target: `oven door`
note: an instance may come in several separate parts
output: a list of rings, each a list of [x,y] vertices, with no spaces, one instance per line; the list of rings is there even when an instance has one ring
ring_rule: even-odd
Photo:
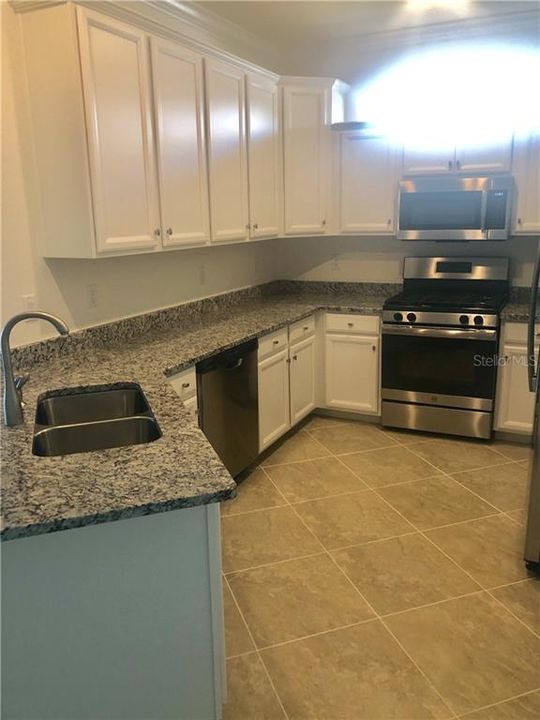
[[[383,326],[382,357],[382,399],[387,400],[492,412],[496,385],[498,343],[496,330],[470,328],[461,329],[414,326],[390,326]]]

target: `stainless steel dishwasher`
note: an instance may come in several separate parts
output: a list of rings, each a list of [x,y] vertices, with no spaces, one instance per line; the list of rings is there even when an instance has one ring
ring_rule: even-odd
[[[256,339],[197,363],[197,381],[199,416],[199,425],[229,472],[234,478],[257,458],[259,450],[257,354],[258,342]]]

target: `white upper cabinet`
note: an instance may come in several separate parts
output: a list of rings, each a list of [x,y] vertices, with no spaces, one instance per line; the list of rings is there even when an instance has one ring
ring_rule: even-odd
[[[308,79],[304,83],[299,80],[295,83],[283,85],[283,133],[284,155],[284,229],[286,234],[295,235],[324,233],[326,227],[329,139],[329,117],[331,97],[330,85]]]
[[[152,249],[159,244],[159,215],[155,176],[155,160],[152,127],[147,38],[143,31],[79,7],[77,12],[83,85],[86,112],[97,252],[102,253]]]
[[[247,165],[245,133],[245,76],[243,71],[232,64],[208,58],[205,62],[206,78],[206,105],[208,128],[208,148],[212,242],[221,242],[247,239],[249,230]]]
[[[207,181],[202,57],[177,44],[152,37],[151,44],[159,186],[161,209],[162,240],[164,247],[189,246],[207,243],[210,239],[208,185]]]
[[[496,145],[472,146],[449,145],[432,152],[405,147],[403,155],[403,164],[402,171],[404,175],[413,174],[438,174],[450,172],[467,173],[481,173],[510,172],[512,157],[512,138],[510,137]]]
[[[516,221],[515,234],[540,234],[540,133],[522,140],[516,141],[514,152],[513,172],[517,188],[516,209],[515,215]]]
[[[280,233],[280,184],[279,139],[278,88],[276,79],[253,73],[249,73],[246,78],[247,94],[247,125],[248,149],[250,237],[261,238],[276,236]]]
[[[447,148],[443,148],[438,151],[429,152],[413,148],[405,147],[403,151],[403,163],[402,172],[404,175],[413,174],[434,174],[445,173],[454,169],[455,155],[455,148],[452,146]]]
[[[339,229],[341,233],[370,234],[392,234],[395,229],[394,223],[397,177],[398,170],[396,149],[388,144],[384,139],[363,137],[356,132],[339,134]]]
[[[456,153],[455,168],[458,172],[469,173],[478,173],[485,172],[489,173],[500,172],[510,172],[512,161],[512,140],[510,137],[508,140],[497,145],[487,145],[483,147],[456,147]]]

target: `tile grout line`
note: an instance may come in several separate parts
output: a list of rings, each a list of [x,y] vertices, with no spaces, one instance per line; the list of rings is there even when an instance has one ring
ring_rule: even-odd
[[[275,696],[281,708],[286,720],[290,720],[282,701],[278,693],[267,667],[258,649],[250,628],[239,605],[233,591],[227,578],[224,575],[224,579],[230,592],[236,607],[245,626],[258,658],[261,664],[272,689]]]
[[[522,620],[508,607],[497,598],[490,592],[490,588],[486,587],[483,583],[478,580],[468,571],[464,568],[460,566],[458,562],[448,554],[445,550],[440,547],[420,529],[417,530],[421,535],[450,561],[462,572],[466,574],[469,578],[483,590],[488,596],[513,617],[525,628],[535,636],[540,639],[540,635],[529,626]],[[408,520],[382,496],[375,491],[377,495],[406,520]],[[483,519],[481,517],[462,522],[472,522]],[[447,602],[458,598],[449,598],[440,602]],[[411,608],[408,610],[414,610],[418,608]],[[527,579],[526,577],[519,580]],[[493,514],[488,517],[493,517]]]
[[[487,705],[481,707],[467,712],[459,716],[459,720],[465,719],[469,717],[476,712],[494,708],[517,699],[523,698],[528,696],[539,691],[540,689],[540,685],[539,687],[511,697],[501,701]]]
[[[344,570],[337,562],[322,542],[305,522],[304,520],[292,505],[289,505],[293,510],[299,519],[306,528],[313,536],[316,541],[320,544],[333,564],[344,577],[374,615],[374,619],[378,619],[387,632],[395,641],[402,650],[402,651],[432,689],[446,708],[453,714],[452,717],[457,719],[457,715],[453,708],[443,697],[427,676],[401,644],[388,627],[386,623]],[[265,473],[269,478],[272,483],[269,473]]]

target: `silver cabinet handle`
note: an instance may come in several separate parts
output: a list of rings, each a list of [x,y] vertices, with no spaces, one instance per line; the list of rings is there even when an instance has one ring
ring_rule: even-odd
[[[169,236],[173,234],[173,232],[172,228],[168,227],[166,231],[167,235],[169,235]]]
[[[154,235],[157,237],[160,237],[161,233],[161,232],[160,228],[156,228],[154,231]]]

